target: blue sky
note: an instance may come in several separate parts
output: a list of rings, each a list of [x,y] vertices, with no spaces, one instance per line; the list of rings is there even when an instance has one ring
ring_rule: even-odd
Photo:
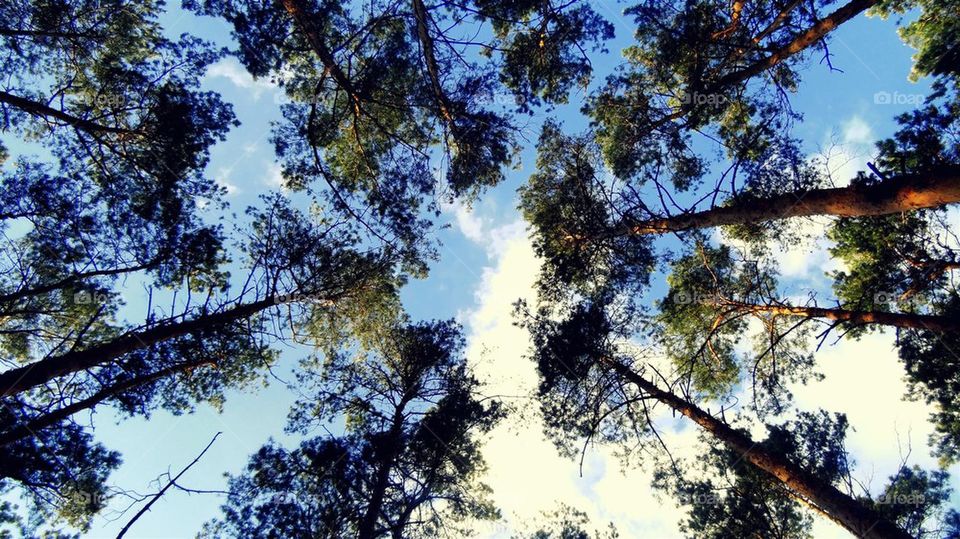
[[[516,207],[516,190],[531,173],[535,155],[529,143],[521,155],[522,167],[509,173],[508,180],[485,194],[470,210],[460,205],[447,206],[439,222],[450,226],[439,233],[443,245],[427,279],[411,283],[402,296],[413,319],[458,318],[468,331],[468,355],[495,393],[519,395],[532,387],[532,366],[522,357],[527,345],[524,334],[510,324],[509,303],[529,294],[537,266]],[[575,463],[559,459],[532,422],[514,421],[492,432],[487,444],[491,484],[508,522],[483,529],[480,537],[506,536],[510,528],[532,520],[558,497],[587,511],[598,525],[613,520],[625,537],[675,537],[677,512],[670,500],[657,500],[649,490],[649,475],[634,468],[622,474],[616,458],[605,449],[590,450],[581,478]],[[928,93],[928,85],[907,82],[912,51],[901,43],[892,22],[860,17],[842,27],[832,38],[833,65],[844,72],[831,72],[814,56],[792,103],[805,117],[795,128],[812,155],[837,143],[834,156],[839,179],[862,165],[872,152],[872,141],[892,133],[894,115],[911,110],[909,103],[877,104],[876,93],[905,96]],[[277,381],[257,392],[230,393],[222,415],[203,405],[193,414],[176,417],[161,411],[148,420],[137,418],[117,422],[109,410],[98,410],[92,418],[99,441],[123,454],[124,464],[110,479],[117,487],[147,493],[157,489],[151,480],[169,469],[174,473],[191,461],[219,430],[224,433],[205,456],[180,482],[189,488],[214,490],[225,488],[224,472],[239,473],[250,455],[270,437],[296,443],[282,432],[294,394]],[[835,411],[848,411],[855,429],[850,446],[859,463],[858,474],[873,478],[875,488],[896,468],[899,443],[912,442],[911,463],[932,464],[926,452],[926,409],[919,405],[891,402],[885,396],[903,394],[899,367],[887,335],[841,344],[817,354],[828,380],[804,390],[797,400],[806,410],[819,406]],[[265,81],[254,81],[235,60],[224,60],[210,69],[203,84],[232,103],[241,125],[213,150],[208,172],[227,188],[231,211],[238,215],[262,193],[278,189],[279,170],[274,161],[269,125],[279,117],[280,92]],[[190,537],[219,512],[220,496],[171,491],[134,525],[129,537]],[[820,241],[782,255],[786,286],[827,290],[828,282],[822,273],[828,262]],[[192,16],[175,9],[163,19],[167,33],[188,32],[229,45],[227,25],[218,20]],[[624,4],[596,1],[597,10],[616,24],[617,40],[608,45],[612,53],[594,64],[601,74],[608,72],[621,47],[630,42],[631,22],[619,17]],[[96,519],[88,537],[113,537],[135,510],[112,521],[110,512]],[[576,95],[572,104],[549,113],[577,131],[585,125]],[[669,439],[688,448],[695,430],[681,421],[663,420]],[[302,349],[287,348],[277,373],[286,380]],[[125,296],[130,314],[142,310],[144,299],[132,281]],[[818,523],[817,537],[844,537],[832,524]],[[543,113],[532,118],[532,143]],[[127,503],[117,497],[109,509],[120,510]],[[862,382],[850,390],[851,377]],[[651,297],[662,296],[662,289],[654,289]]]

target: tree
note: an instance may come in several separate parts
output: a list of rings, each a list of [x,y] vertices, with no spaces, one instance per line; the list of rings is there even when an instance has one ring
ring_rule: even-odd
[[[281,197],[266,198],[267,209],[251,211],[251,231],[245,250],[249,277],[239,294],[229,295],[208,291],[199,303],[189,300],[171,305],[181,311],[166,315],[151,308],[142,324],[111,333],[88,335],[81,333],[24,366],[2,372],[5,414],[0,423],[0,435],[6,451],[22,451],[22,447],[57,447],[63,444],[91,444],[88,433],[69,416],[106,403],[129,415],[147,415],[159,405],[177,413],[188,411],[199,401],[221,406],[226,388],[248,387],[261,378],[276,356],[270,345],[280,339],[295,338],[299,332],[321,344],[352,330],[361,331],[364,316],[378,316],[396,309],[396,288],[404,278],[394,271],[396,259],[388,253],[358,250],[346,226],[315,220],[293,208]],[[3,475],[29,489],[27,479],[37,464],[27,460],[15,469],[19,475]],[[57,506],[57,499],[45,500]]]
[[[292,102],[284,107],[285,121],[273,135],[288,187],[325,192],[335,209],[366,223],[371,238],[409,248],[414,266],[427,245],[422,232],[429,222],[419,210],[436,211],[436,201],[461,196],[469,199],[502,180],[502,168],[512,161],[518,128],[506,113],[516,107],[495,106],[496,97],[515,96],[521,109],[542,101],[563,102],[573,82],[586,83],[591,70],[584,51],[612,36],[612,27],[589,7],[538,2],[442,2],[428,5],[420,0],[402,2],[383,0],[348,9],[333,1],[287,0],[259,5],[223,0],[193,0],[186,5],[199,13],[221,17],[228,21],[241,48],[234,52],[254,77],[270,77],[282,86]],[[462,22],[472,18],[489,33],[489,39],[477,39],[476,26]],[[444,175],[446,187],[435,180]]]
[[[614,175],[624,179],[669,176],[678,189],[686,189],[706,172],[690,141],[689,132],[716,124],[717,134],[733,157],[743,155],[770,141],[792,116],[784,97],[799,86],[797,66],[812,50],[820,49],[829,62],[828,38],[838,27],[877,3],[873,0],[808,4],[790,0],[767,2],[725,2],[712,0],[689,2],[661,0],[640,2],[626,11],[637,23],[636,43],[625,50],[627,66],[608,80],[604,88],[590,100],[589,113],[598,125],[597,140]],[[746,83],[756,81],[753,88]]]
[[[549,524],[540,526],[534,531],[519,535],[513,536],[513,539],[615,539],[620,536],[612,522],[604,532],[597,530],[589,531],[589,519],[584,512],[561,502],[555,510],[542,512],[542,518]]]
[[[341,417],[346,419],[342,435],[327,434],[307,439],[296,450],[288,450],[270,442],[253,457],[244,474],[232,478],[223,520],[207,525],[206,536],[255,537],[344,537],[430,537],[459,532],[459,525],[473,519],[492,519],[499,514],[486,498],[488,488],[479,481],[484,468],[477,437],[490,430],[502,414],[496,402],[485,403],[477,396],[478,382],[470,374],[462,353],[463,343],[459,328],[451,322],[405,323],[383,331],[373,350],[357,349],[355,355],[345,349],[327,356],[325,371],[303,370],[298,380],[317,392],[312,398],[300,402],[291,415],[290,429],[309,434]]]
[[[691,401],[672,392],[673,382],[665,380],[669,388],[664,390],[624,361],[631,355],[620,350],[615,338],[623,335],[623,326],[606,311],[610,298],[594,298],[578,305],[559,322],[536,314],[525,321],[533,337],[533,355],[541,378],[538,394],[550,434],[561,447],[569,449],[571,444],[583,439],[622,444],[633,437],[658,437],[650,419],[650,406],[660,403],[695,422],[706,432],[759,470],[782,483],[799,499],[806,500],[829,518],[855,535],[863,537],[909,537],[905,531],[881,515],[870,506],[839,490],[829,477],[790,459],[774,447],[767,447],[727,423]],[[816,465],[825,465],[821,460],[815,460]],[[654,367],[651,372],[662,377]]]

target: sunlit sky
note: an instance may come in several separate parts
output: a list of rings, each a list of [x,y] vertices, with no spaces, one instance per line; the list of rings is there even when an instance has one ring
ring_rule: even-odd
[[[568,106],[530,118],[531,134],[518,169],[510,171],[507,181],[486,193],[473,207],[446,205],[439,223],[450,226],[439,232],[443,245],[427,279],[412,283],[404,292],[405,305],[413,319],[456,318],[463,324],[468,340],[468,356],[492,395],[506,395],[515,405],[534,407],[526,396],[536,383],[533,364],[524,357],[529,343],[525,332],[512,324],[512,303],[522,297],[533,301],[532,286],[540,264],[532,252],[526,225],[517,211],[516,190],[531,173],[534,160],[532,145],[545,114],[558,118],[573,132],[586,126],[578,111],[582,93]],[[503,537],[537,520],[540,511],[553,509],[559,501],[587,512],[597,528],[613,522],[625,538],[678,538],[677,523],[682,514],[670,498],[658,498],[650,487],[650,470],[638,459],[625,469],[609,448],[588,447],[583,464],[559,457],[532,412],[506,422],[487,436],[484,453],[490,469],[486,480],[505,520],[479,529],[479,537]],[[116,487],[145,493],[157,491],[152,479],[169,470],[175,473],[192,460],[219,430],[223,433],[204,458],[181,479],[182,486],[215,491],[226,487],[225,473],[239,473],[252,453],[271,437],[293,446],[296,440],[283,434],[286,415],[295,394],[280,381],[287,380],[301,350],[285,348],[273,382],[257,392],[231,393],[222,414],[202,405],[195,413],[176,417],[164,412],[118,423],[108,409],[99,410],[91,417],[99,441],[123,454],[124,465],[110,477]],[[859,17],[834,33],[831,45],[833,72],[814,55],[803,73],[802,89],[790,101],[805,117],[795,130],[811,155],[828,152],[837,184],[842,184],[871,158],[874,141],[893,132],[893,117],[912,108],[907,104],[877,104],[875,94],[915,95],[928,93],[928,84],[907,82],[912,51],[900,42],[893,22]],[[929,409],[921,403],[904,402],[903,370],[892,347],[893,336],[871,334],[858,341],[829,341],[816,356],[824,380],[795,390],[798,407],[805,410],[823,409],[846,413],[853,428],[846,443],[856,462],[854,476],[875,494],[904,461],[930,468],[936,465],[927,448]],[[209,68],[203,84],[232,103],[241,125],[214,148],[207,172],[227,189],[232,212],[239,214],[261,194],[280,187],[280,174],[270,141],[269,121],[278,119],[282,93],[267,81],[253,80],[237,61],[227,58]],[[192,537],[205,522],[218,516],[222,496],[171,491],[134,525],[128,537]],[[819,290],[824,301],[831,297],[825,272],[833,268],[822,239],[784,252],[780,258],[785,290]],[[609,44],[610,54],[593,58],[599,74],[608,73],[621,58],[617,51],[630,42],[633,24],[620,15],[625,4],[598,1],[595,8],[616,25],[617,39]],[[225,23],[174,11],[163,18],[168,34],[187,32],[230,45]],[[676,457],[696,453],[696,426],[661,412],[658,426]],[[115,497],[108,511],[95,520],[88,537],[113,537],[133,513],[118,514],[128,502]],[[848,537],[836,524],[818,520],[814,533],[816,538]],[[144,304],[141,287],[130,282],[124,297],[132,314]],[[824,220],[808,220],[802,225],[816,236],[822,236]],[[651,300],[663,295],[662,282],[649,291]]]

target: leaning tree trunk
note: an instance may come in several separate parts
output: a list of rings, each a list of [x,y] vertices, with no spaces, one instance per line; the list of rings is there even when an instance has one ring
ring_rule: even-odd
[[[750,437],[734,429],[688,401],[668,391],[660,389],[655,385],[616,360],[606,358],[600,361],[649,395],[691,419],[716,438],[741,455],[743,459],[782,482],[799,498],[815,505],[828,517],[858,537],[869,539],[909,539],[910,535],[893,523],[839,490],[831,484],[824,481],[776,453],[767,450],[753,441]]]
[[[55,119],[77,129],[93,134],[103,133],[129,135],[137,134],[136,131],[118,127],[105,126],[92,121],[77,117],[58,109],[50,107],[44,104],[14,95],[0,90],[0,103],[6,104],[21,110],[33,116],[42,118]]]
[[[671,217],[646,220],[628,223],[623,233],[636,235],[657,234],[728,225],[754,223],[797,217],[824,215],[844,217],[878,216],[926,208],[933,208],[960,202],[960,167],[943,167],[923,176],[909,175],[899,176],[871,185],[853,185],[846,187],[803,190],[762,198],[754,198],[735,201],[731,205],[698,212],[681,214]]]
[[[853,0],[825,17],[782,47],[766,57],[747,66],[722,76],[713,83],[708,83],[705,88],[698,90],[704,94],[720,93],[730,86],[742,83],[779,64],[821,41],[831,32],[847,21],[878,3],[880,0]],[[646,129],[656,129],[672,121],[683,117],[692,110],[693,105],[687,104],[650,125]],[[771,32],[788,18],[789,10],[781,13],[775,21],[755,39],[755,45],[765,33]]]
[[[108,363],[128,353],[149,347],[157,343],[205,330],[221,327],[235,321],[247,318],[276,304],[273,297],[259,301],[243,304],[223,311],[199,316],[193,319],[181,322],[161,325],[146,330],[128,333],[113,340],[84,349],[46,358],[29,364],[0,373],[0,397],[12,396],[47,383],[60,376],[78,372]]]
[[[745,81],[797,54],[824,39],[825,36],[838,27],[860,13],[879,3],[879,0],[852,0],[816,23],[785,46],[759,61],[754,63],[749,66],[726,75],[710,86],[720,88]]]
[[[907,313],[896,313],[877,311],[870,311],[850,310],[838,308],[827,308],[783,305],[771,305],[730,302],[725,302],[724,305],[729,305],[737,309],[757,313],[765,313],[823,319],[841,322],[847,322],[858,325],[881,325],[909,329],[929,330],[943,333],[952,332],[960,332],[960,319],[953,317]]]
[[[132,378],[126,381],[104,388],[88,397],[56,410],[18,424],[10,425],[8,429],[0,433],[0,447],[4,446],[22,439],[37,435],[39,431],[54,425],[74,414],[87,409],[91,409],[105,400],[119,395],[134,388],[140,387],[165,377],[206,365],[213,364],[212,361],[204,360],[184,363],[165,368],[149,374]]]

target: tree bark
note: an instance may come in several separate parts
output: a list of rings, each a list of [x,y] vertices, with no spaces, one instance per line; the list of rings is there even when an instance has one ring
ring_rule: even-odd
[[[657,234],[728,225],[762,222],[795,217],[826,215],[845,217],[877,216],[927,208],[933,208],[960,202],[960,167],[944,167],[922,177],[913,175],[899,176],[868,186],[855,185],[837,188],[814,189],[787,193],[770,197],[736,201],[731,205],[698,212],[685,213],[670,217],[627,223],[626,232],[634,235]]]
[[[81,371],[107,363],[135,350],[147,348],[157,343],[207,329],[219,327],[235,321],[249,317],[276,304],[273,297],[259,301],[243,304],[223,311],[199,316],[193,319],[176,323],[162,325],[141,331],[128,333],[108,342],[96,345],[89,348],[46,358],[23,366],[0,373],[0,397],[12,396],[47,383],[60,376]]]
[[[435,97],[442,118],[452,132],[455,126],[450,104],[441,84],[440,76],[434,50],[434,42],[430,36],[429,29],[430,18],[423,0],[412,0],[414,13],[417,23],[417,34],[420,42],[424,60],[431,83],[431,87]]]
[[[734,302],[723,302],[723,304],[757,313],[766,313],[824,319],[835,321],[848,322],[859,325],[882,325],[910,329],[929,330],[943,333],[952,332],[960,332],[960,320],[952,317],[906,313],[896,313],[877,311],[868,311],[850,310],[838,308],[827,308],[783,305],[769,305]]]
[[[403,431],[404,409],[409,400],[406,395],[397,406],[392,419],[390,428],[387,432],[385,441],[370,497],[370,501],[359,524],[357,539],[374,539],[379,535],[376,525],[382,509],[389,481],[389,477],[394,465],[395,460],[401,449]]]
[[[716,81],[711,87],[720,88],[745,81],[793,56],[819,41],[832,31],[855,16],[878,3],[880,0],[852,0],[819,21],[788,44],[760,61],[754,63],[747,67],[728,74]]]
[[[778,454],[766,450],[744,434],[715,418],[704,410],[668,391],[662,390],[655,385],[616,360],[605,358],[600,361],[644,392],[692,420],[743,457],[747,461],[782,482],[799,498],[813,503],[834,521],[858,537],[869,539],[909,539],[910,535],[893,523],[883,518],[874,511]]]
[[[213,361],[195,361],[183,363],[169,367],[104,388],[91,396],[20,424],[10,426],[9,430],[0,433],[0,446],[4,446],[24,438],[34,436],[41,430],[54,425],[74,414],[83,410],[91,409],[105,400],[119,395],[129,390],[143,386],[159,379],[205,365],[212,365]]]
[[[313,17],[307,10],[302,0],[278,0],[287,13],[291,16],[295,24],[305,36],[310,46],[320,59],[321,63],[337,84],[348,96],[356,113],[360,113],[362,100],[349,78],[337,63],[333,53],[324,41],[319,31],[314,24]]]
[[[103,133],[128,135],[137,133],[128,129],[101,125],[95,122],[79,118],[63,111],[38,102],[0,91],[0,103],[5,103],[37,117],[57,119],[75,128],[94,134]]]

